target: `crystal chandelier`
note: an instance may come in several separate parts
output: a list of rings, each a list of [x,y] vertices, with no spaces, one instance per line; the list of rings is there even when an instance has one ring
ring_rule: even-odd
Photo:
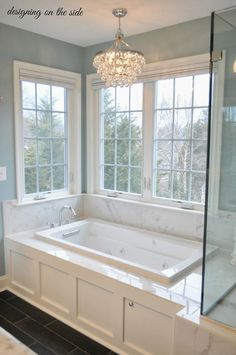
[[[121,30],[120,23],[120,19],[127,14],[127,10],[122,8],[117,8],[112,11],[113,15],[118,18],[119,26],[115,36],[115,41],[112,46],[112,47],[104,51],[98,52],[94,58],[93,62],[93,66],[97,69],[97,72],[106,83],[106,86],[128,86],[132,84],[136,79],[142,68],[145,63],[145,59],[142,53],[138,51],[131,49],[129,45],[124,41],[124,36]]]

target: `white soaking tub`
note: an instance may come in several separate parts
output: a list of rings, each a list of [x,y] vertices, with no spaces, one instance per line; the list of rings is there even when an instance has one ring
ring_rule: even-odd
[[[160,233],[156,233],[112,223],[96,219],[86,219],[80,221],[36,233],[34,238],[47,241],[61,246],[62,247],[99,260],[106,263],[145,277],[166,283],[171,282],[181,275],[185,273],[199,262],[202,257],[202,243],[189,240]]]

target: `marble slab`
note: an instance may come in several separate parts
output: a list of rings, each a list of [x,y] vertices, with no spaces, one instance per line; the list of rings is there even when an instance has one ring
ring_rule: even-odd
[[[176,317],[175,321],[174,342],[174,355],[236,355],[236,335],[232,335],[232,339],[228,339],[226,336],[218,334],[216,332],[207,330],[200,324],[199,320],[199,316],[195,316],[195,320],[193,316],[183,317],[181,315]],[[233,341],[233,336],[235,338]]]
[[[15,200],[4,201],[3,204],[4,230],[5,235],[11,234],[43,227],[44,226],[48,226],[52,223],[57,224],[59,219],[59,211],[63,205],[69,205],[74,208],[79,218],[83,215],[83,206],[82,195],[78,196],[73,196],[56,199],[51,199],[39,201],[34,201],[29,203],[18,205]],[[63,217],[67,218],[66,211]]]
[[[186,210],[179,208],[170,207],[138,202],[137,201],[125,200],[98,195],[84,195],[83,200],[84,216],[87,217],[99,218],[113,222],[148,230],[150,231],[159,232],[181,237],[184,237],[201,241],[203,238],[203,223],[204,217],[203,212],[192,210]]]
[[[6,235],[36,228],[40,228],[51,223],[58,224],[58,217],[60,208],[66,204],[70,205],[77,211],[80,217],[94,218],[98,218],[113,222],[135,227],[151,231],[164,233],[176,236],[188,238],[195,240],[202,241],[203,237],[203,213],[199,211],[188,211],[180,208],[176,208],[128,200],[124,200],[117,198],[112,198],[104,196],[84,194],[80,195],[51,200],[35,201],[25,204],[17,205],[16,201],[4,201],[3,205],[4,221],[4,230]]]

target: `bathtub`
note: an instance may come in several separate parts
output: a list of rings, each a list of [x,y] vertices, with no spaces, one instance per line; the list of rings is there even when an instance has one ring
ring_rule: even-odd
[[[202,256],[202,243],[160,233],[156,233],[95,219],[86,219],[80,221],[35,233],[34,238],[58,245],[62,247],[89,257],[91,257],[129,272],[161,282],[168,283],[172,282],[200,263]]]

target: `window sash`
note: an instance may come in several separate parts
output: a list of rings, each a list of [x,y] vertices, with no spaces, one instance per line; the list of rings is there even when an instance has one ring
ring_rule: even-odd
[[[45,109],[38,107],[38,82],[35,82],[34,89],[34,102],[31,107],[24,106],[24,84],[29,82],[25,80],[21,80],[21,94],[22,116],[23,127],[25,127],[25,122],[24,113],[27,112],[34,113],[35,119],[35,124],[36,132],[34,136],[25,135],[23,128],[23,141],[24,147],[29,142],[35,143],[35,164],[27,164],[25,156],[26,152],[24,148],[24,179],[25,184],[24,193],[24,198],[30,195],[39,194],[52,193],[56,191],[68,191],[68,130],[67,107],[67,89],[63,87],[64,97],[63,110],[53,110],[53,94],[52,90],[55,85],[47,84],[49,88],[49,95],[50,99],[49,108]],[[64,122],[64,127],[63,136],[53,136],[53,114],[57,114],[63,114]],[[50,118],[50,122],[47,123],[50,125],[50,132],[46,137],[39,134],[38,130],[39,120],[39,113],[47,114]],[[46,163],[40,163],[39,143],[41,146],[43,142],[47,143],[50,155],[50,162]],[[60,163],[54,162],[54,144],[60,140],[64,147],[63,159]],[[63,167],[63,187],[59,188],[55,188],[54,170],[59,167]],[[29,168],[35,170],[35,181],[31,181],[31,184],[35,185],[35,191],[30,192],[30,186],[27,186],[27,180],[26,171],[29,171]],[[43,183],[40,180],[40,172],[43,168],[48,170],[48,188],[43,190],[39,187]]]
[[[117,103],[118,99],[117,98],[118,94],[116,89],[114,89],[114,110],[108,114],[114,116],[114,137],[106,137],[105,132],[105,126],[104,119],[107,112],[103,106],[102,98],[103,99],[105,92],[101,88],[99,98],[99,170],[99,190],[110,191],[110,190],[123,193],[142,195],[142,165],[143,153],[141,153],[141,158],[140,165],[135,164],[132,160],[132,143],[135,142],[141,144],[141,151],[143,148],[143,142],[142,135],[134,138],[132,135],[132,115],[139,114],[143,115],[143,111],[137,107],[132,109],[132,98],[131,100],[132,92],[130,88],[129,91],[128,108],[120,110]],[[128,120],[128,131],[125,137],[119,136],[118,129],[119,128],[117,120],[118,118]],[[127,143],[128,151],[127,162],[122,162],[118,160],[119,156],[118,153],[121,142]],[[113,146],[114,152],[113,161],[105,161],[105,145],[107,142],[111,142]],[[126,188],[122,188],[119,184],[119,173],[123,168],[123,173],[127,173],[127,180],[125,183]],[[110,186],[105,186],[105,170],[110,171],[113,176],[113,182]],[[135,170],[137,175],[140,168],[140,176],[136,176],[140,181],[136,181],[136,186],[133,185],[135,180],[132,175]],[[143,117],[141,117],[142,125],[143,127]],[[119,117],[120,115],[124,115],[124,117]],[[140,185],[140,191],[138,191]]]
[[[157,135],[158,112],[170,111],[170,118],[171,122],[169,136],[165,137],[164,139],[154,135],[153,144],[153,151],[158,159],[158,150],[160,155],[162,151],[158,147],[158,142],[170,144],[169,149],[170,159],[168,167],[160,165],[157,160],[153,159],[153,165],[152,178],[153,182],[152,187],[152,193],[153,197],[162,197],[169,198],[172,200],[186,201],[192,203],[205,203],[201,200],[205,197],[203,189],[200,197],[199,192],[194,195],[194,190],[192,190],[192,179],[199,174],[199,176],[206,173],[206,158],[204,170],[194,169],[194,159],[196,155],[194,151],[195,142],[202,143],[202,149],[205,145],[205,155],[206,153],[207,139],[205,138],[196,139],[194,136],[194,116],[195,110],[204,109],[208,111],[208,99],[204,105],[199,106],[197,101],[195,103],[197,91],[195,84],[200,76],[199,73],[194,73],[183,77],[191,83],[191,88],[188,105],[179,105],[177,100],[178,88],[176,88],[176,79],[174,76],[169,84],[170,89],[168,93],[170,95],[171,101],[166,103],[168,107],[162,107],[163,102],[158,102],[159,98],[158,94],[160,79],[155,82],[155,104],[153,120],[154,120],[154,131]],[[176,121],[178,118],[178,113],[189,113],[188,122],[185,123],[189,125],[189,134],[188,138],[175,136]],[[184,144],[188,143],[187,152],[189,157],[188,166],[182,168],[175,165],[176,146],[178,142]],[[167,184],[168,188],[166,192],[166,196],[163,196],[163,191],[161,188],[158,192],[158,182],[157,175],[166,172],[169,176]],[[182,183],[184,189],[182,197],[179,196],[180,191],[174,191],[174,186],[177,182],[177,178],[178,174],[183,174],[181,180],[186,179],[184,186]],[[209,85],[209,74],[205,79]],[[161,182],[159,180],[159,186],[161,186]]]

